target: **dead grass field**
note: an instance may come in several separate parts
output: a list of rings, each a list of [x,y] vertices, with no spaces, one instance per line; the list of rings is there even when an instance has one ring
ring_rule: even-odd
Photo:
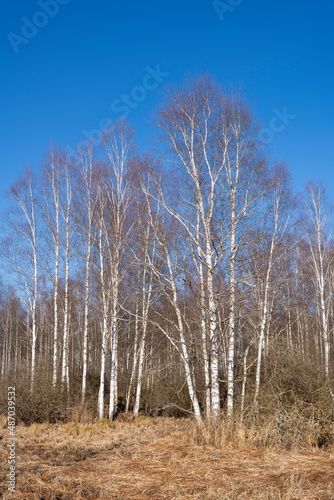
[[[284,451],[266,448],[256,448],[198,445],[194,439],[194,424],[189,421],[163,418],[153,419],[143,417],[134,422],[114,422],[100,421],[93,425],[86,425],[74,423],[53,425],[35,424],[29,427],[17,425],[17,463],[16,494],[8,494],[6,481],[8,449],[7,432],[3,424],[0,430],[1,466],[0,473],[1,481],[0,492],[1,498],[50,500],[63,499],[132,499],[136,500],[161,499],[280,499],[334,499],[334,450]]]

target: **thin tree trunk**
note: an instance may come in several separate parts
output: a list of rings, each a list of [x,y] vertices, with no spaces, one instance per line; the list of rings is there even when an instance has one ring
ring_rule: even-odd
[[[104,260],[102,242],[102,229],[100,226],[99,235],[99,243],[100,265],[100,272],[101,288],[102,302],[103,316],[102,333],[101,350],[100,379],[98,401],[98,413],[99,419],[103,419],[105,417],[104,406],[104,398],[105,376],[106,357],[107,345],[108,316],[108,303],[106,295],[105,287],[104,266]]]
[[[143,311],[142,332],[142,336],[138,359],[138,374],[137,381],[136,396],[134,408],[134,416],[137,417],[139,412],[141,391],[142,385],[142,381],[144,361],[147,327],[148,317],[148,313],[150,305],[152,288],[152,274],[151,272],[148,291],[145,290],[146,269],[145,268],[143,279]]]
[[[243,378],[241,396],[241,401],[240,418],[242,422],[244,417],[245,399],[246,388],[247,378],[247,359],[250,346],[247,346],[247,347],[244,354],[243,365]]]
[[[229,281],[230,289],[229,326],[229,336],[228,359],[228,364],[227,377],[228,381],[227,386],[227,418],[233,418],[234,396],[234,367],[235,345],[235,267],[236,253],[235,240],[236,236],[235,234],[236,230],[235,225],[235,193],[233,190],[231,204],[231,224],[230,247],[230,277]]]

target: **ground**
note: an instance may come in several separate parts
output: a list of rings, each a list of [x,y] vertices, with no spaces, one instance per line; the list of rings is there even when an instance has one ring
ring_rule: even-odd
[[[143,416],[136,422],[118,422],[111,424],[104,420],[91,425],[73,423],[50,425],[17,426],[16,468],[17,472],[15,494],[9,494],[7,489],[8,457],[8,432],[3,427],[0,432],[1,463],[0,474],[0,496],[5,499],[43,500],[60,499],[129,499],[138,500],[161,499],[267,499],[334,499],[334,451],[319,449],[299,451],[286,451],[264,448],[236,448],[199,445],[194,444],[192,425],[189,421],[163,418],[152,419]]]

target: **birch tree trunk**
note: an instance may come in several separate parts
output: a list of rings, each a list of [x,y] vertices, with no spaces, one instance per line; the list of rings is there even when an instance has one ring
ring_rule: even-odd
[[[172,293],[172,301],[177,317],[178,331],[180,339],[181,350],[180,351],[184,366],[186,378],[186,380],[190,398],[193,406],[195,417],[198,422],[201,422],[201,417],[200,408],[197,396],[192,378],[188,351],[184,333],[184,329],[183,324],[181,311],[179,305],[177,289],[175,284],[173,268],[172,263],[167,246],[164,244],[164,248],[168,267],[170,276],[170,282]]]
[[[110,298],[112,310],[110,348],[111,346],[110,391],[109,418],[112,419],[117,406],[118,380],[118,341],[119,301],[120,287],[123,274],[123,264],[126,259],[126,252],[130,243],[132,227],[128,214],[132,197],[132,187],[127,178],[133,158],[133,133],[125,122],[115,122],[102,136],[103,148],[108,164],[105,186],[108,207],[107,220],[108,224],[104,229],[109,231],[109,237],[105,234],[105,238],[108,243],[109,265],[111,272],[111,281]]]
[[[80,229],[84,236],[84,242],[85,252],[84,256],[85,264],[85,288],[84,311],[83,345],[82,364],[82,393],[81,402],[82,406],[85,404],[87,385],[88,355],[88,335],[89,313],[91,263],[92,248],[95,242],[95,232],[94,221],[98,196],[98,186],[99,180],[95,171],[93,156],[93,147],[81,152],[80,156],[81,176],[82,188],[79,192],[83,199],[79,201],[82,213],[79,216]]]
[[[30,317],[32,324],[30,329],[31,333],[31,357],[30,380],[30,391],[34,390],[36,366],[37,330],[37,309],[38,287],[38,252],[37,241],[36,180],[31,170],[25,170],[22,176],[17,178],[15,182],[11,187],[8,194],[10,198],[15,204],[15,208],[11,209],[9,213],[9,224],[13,232],[13,238],[6,243],[4,250],[5,256],[11,264],[12,268],[11,271],[16,270],[19,275],[19,282],[22,283],[22,291],[21,298],[26,305],[28,318]]]
[[[139,293],[140,271],[140,265],[138,265],[138,274],[136,292],[135,320],[135,330],[134,345],[133,358],[133,362],[130,379],[127,393],[126,398],[126,412],[129,412],[130,399],[132,387],[137,367],[138,359],[138,353],[139,331]]]
[[[117,388],[118,372],[117,368],[118,356],[118,333],[117,329],[118,323],[118,303],[119,281],[118,277],[119,271],[118,264],[113,272],[112,281],[113,285],[112,286],[113,295],[112,306],[111,333],[111,339],[110,343],[111,353],[110,381],[110,388],[109,411],[109,419],[112,420],[117,406],[117,401],[115,397],[117,393]]]
[[[153,275],[151,271],[149,279],[148,289],[146,289],[146,279],[148,260],[148,246],[149,242],[148,240],[150,236],[149,228],[148,226],[145,244],[144,260],[143,283],[142,308],[142,335],[138,357],[138,372],[136,394],[134,409],[133,413],[136,418],[139,412],[142,383],[146,338],[148,319],[148,314],[151,300],[152,288],[152,283]],[[154,261],[154,254],[151,259]]]
[[[235,266],[236,254],[235,233],[236,229],[235,214],[235,191],[232,191],[231,206],[231,223],[230,246],[230,267],[229,288],[230,292],[229,319],[229,331],[228,354],[227,390],[227,417],[232,419],[234,404],[234,368],[235,346]]]
[[[108,333],[108,303],[109,301],[106,289],[105,282],[104,257],[104,253],[103,250],[104,246],[103,242],[102,225],[102,220],[100,220],[99,235],[99,251],[100,273],[101,294],[102,306],[102,313],[103,317],[102,328],[101,352],[100,371],[100,379],[98,399],[98,415],[99,419],[103,419],[105,417],[104,404],[105,372],[106,362],[107,345]]]
[[[70,219],[71,215],[72,201],[72,191],[70,173],[67,165],[66,164],[65,177],[65,205],[62,210],[65,230],[65,244],[64,269],[65,273],[64,280],[64,318],[63,341],[62,364],[61,383],[66,390],[69,398],[69,389],[70,391],[69,382],[69,274],[70,252],[71,223]]]
[[[47,227],[51,234],[53,240],[55,257],[54,264],[54,277],[53,282],[54,288],[53,307],[54,317],[53,340],[52,381],[53,388],[55,388],[57,381],[58,353],[58,294],[59,272],[60,244],[60,223],[59,219],[60,213],[60,186],[62,171],[62,161],[61,154],[52,147],[49,157],[49,161],[43,166],[43,185],[45,204],[44,218],[46,219]]]
[[[307,187],[307,195],[304,199],[305,213],[304,234],[310,250],[310,260],[315,279],[320,317],[322,344],[324,352],[324,370],[327,377],[329,377],[329,364],[330,354],[329,333],[328,318],[330,310],[330,302],[332,298],[330,294],[331,288],[329,283],[330,279],[330,270],[333,262],[332,258],[328,259],[330,254],[329,249],[333,242],[332,217],[332,212],[331,208],[328,204],[325,191],[321,184],[315,184],[309,183]]]

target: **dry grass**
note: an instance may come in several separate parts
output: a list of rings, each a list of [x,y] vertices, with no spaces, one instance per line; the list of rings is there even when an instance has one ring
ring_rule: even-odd
[[[258,437],[256,429],[234,428],[233,435],[231,429],[223,426],[200,428],[188,420],[141,417],[133,422],[131,418],[120,419],[113,423],[103,420],[93,424],[74,423],[53,425],[35,424],[29,427],[17,425],[17,487],[15,495],[8,495],[5,482],[8,471],[6,460],[7,454],[7,434],[4,428],[4,420],[0,418],[0,451],[2,458],[0,496],[5,499],[11,498],[28,500],[85,499],[131,499],[135,500],[158,499],[229,499],[321,499],[334,500],[334,450],[311,447],[307,450],[281,450],[256,446]]]
[[[334,428],[333,424],[328,424],[324,429],[318,424],[304,420],[283,422],[274,417],[261,424],[245,424],[239,421],[231,425],[224,421],[218,425],[209,422],[202,426],[194,425],[190,426],[188,432],[190,442],[199,445],[211,445],[217,447],[227,446],[238,449],[243,447],[256,448],[265,448],[289,450],[312,450],[320,446],[327,447],[333,446],[334,442]]]

